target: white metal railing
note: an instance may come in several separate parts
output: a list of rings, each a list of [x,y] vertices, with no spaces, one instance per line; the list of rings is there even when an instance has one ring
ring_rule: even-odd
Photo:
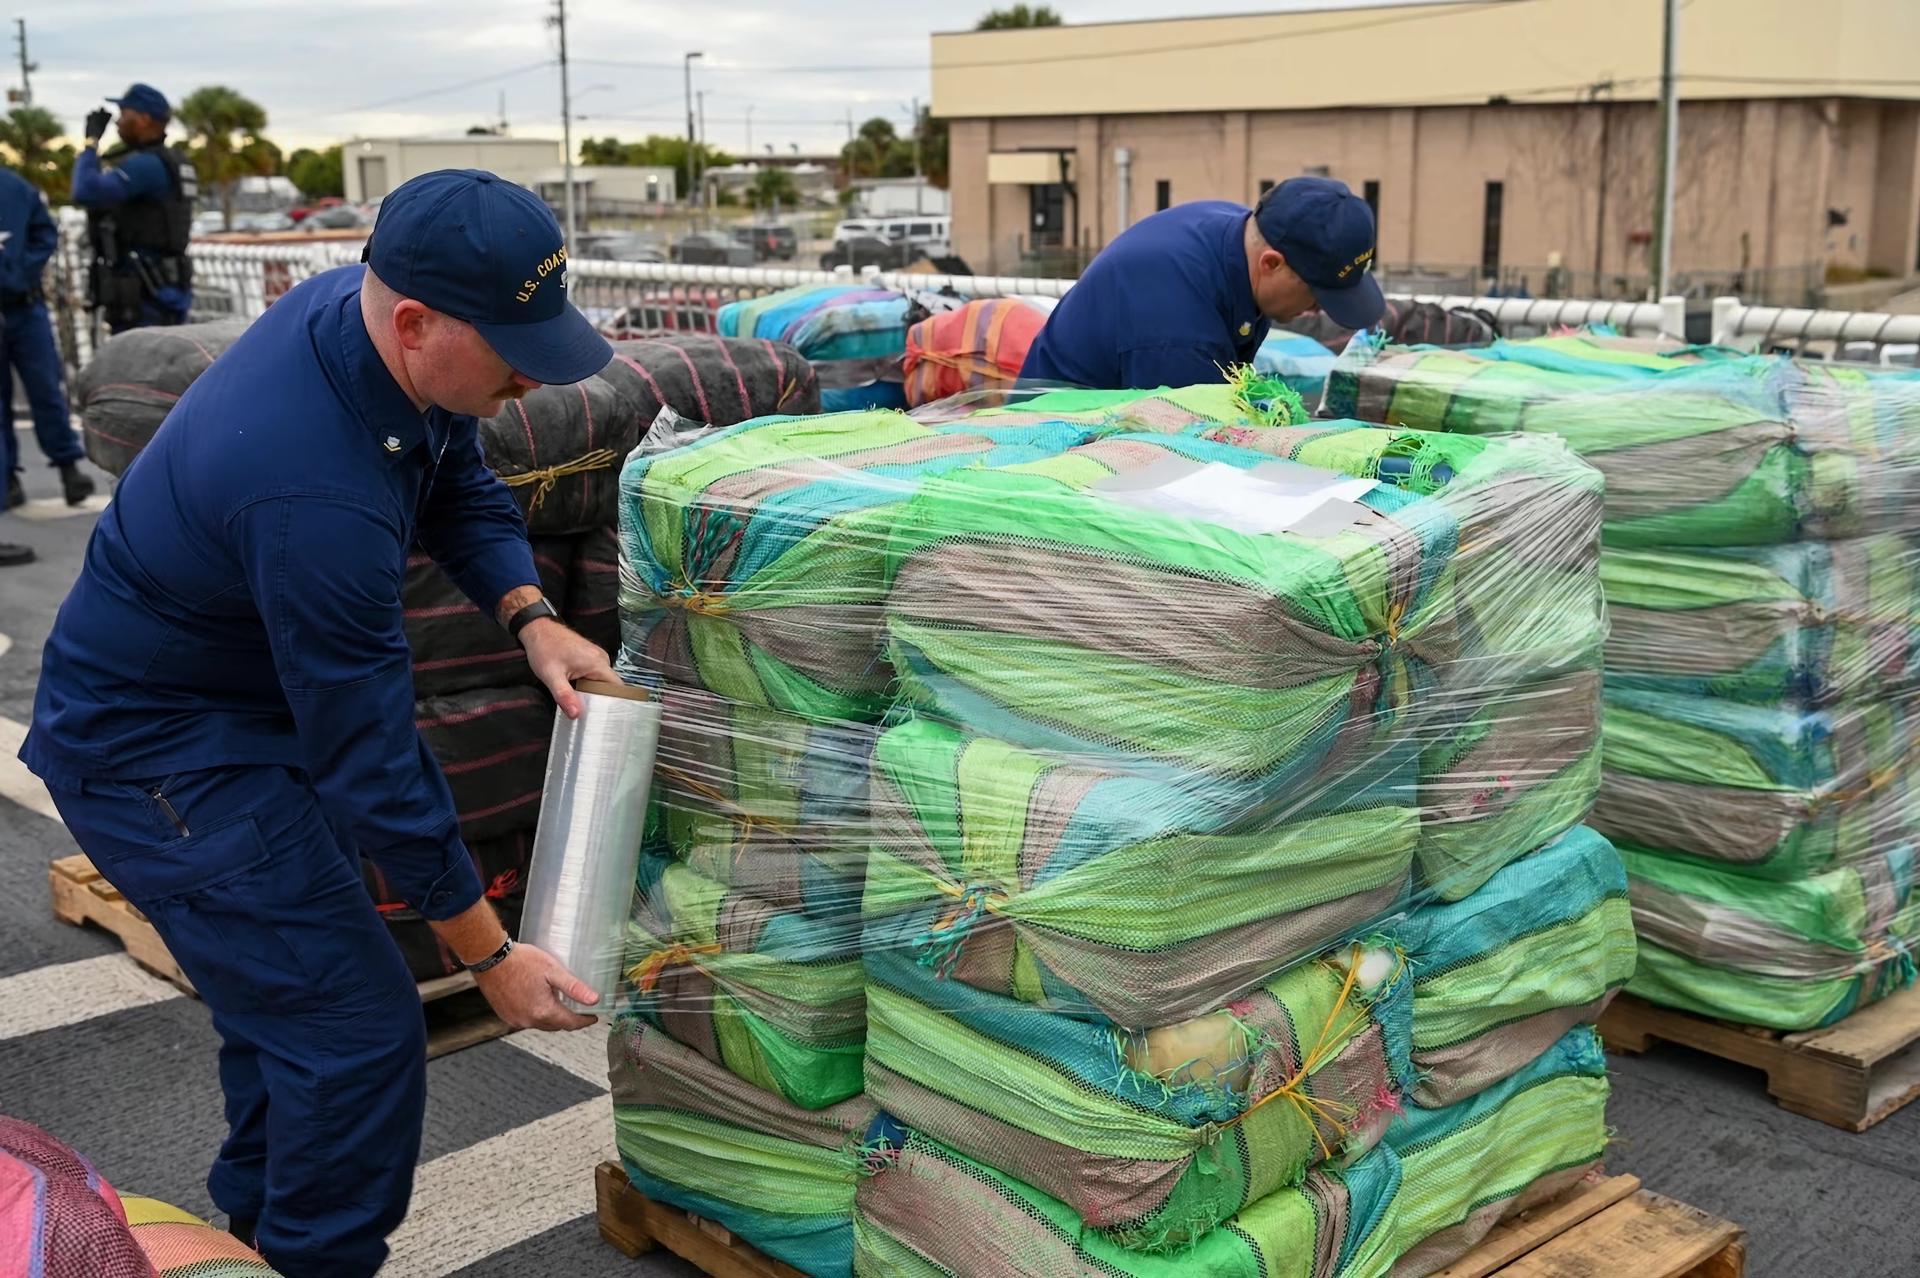
[[[790,267],[748,267],[581,259],[570,264],[569,290],[575,302],[612,332],[670,328],[711,331],[719,305],[799,285],[860,282],[902,291],[951,292],[966,297],[1020,296],[1061,297],[1074,285],[1071,279],[927,274],[869,269],[861,275]],[[1724,296],[1713,302],[1711,331],[1714,342],[1753,349],[1805,349],[1807,343],[1831,343],[1815,353],[1873,358],[1920,343],[1920,316],[1754,306]],[[318,272],[360,259],[359,241],[330,241],[311,244],[195,244],[196,318],[255,317],[288,288]],[[1628,334],[1684,336],[1687,302],[1676,296],[1653,303],[1414,294],[1412,300],[1488,312],[1504,329],[1541,329],[1606,323]],[[83,291],[76,254],[69,254],[76,294]]]

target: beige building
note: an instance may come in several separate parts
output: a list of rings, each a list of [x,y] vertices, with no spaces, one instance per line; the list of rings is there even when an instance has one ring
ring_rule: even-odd
[[[381,198],[411,178],[443,168],[480,168],[532,189],[541,176],[561,164],[561,142],[550,139],[476,135],[465,137],[425,137],[355,138],[343,144],[344,194],[349,202],[359,203]]]
[[[1380,263],[1389,281],[1522,288],[1535,295],[1636,295],[1645,291],[1656,218],[1661,0],[1531,0],[1507,4],[1435,4],[935,35],[932,50],[934,114],[949,120],[955,249],[977,272],[1068,267],[1156,208],[1203,198],[1252,203],[1270,183],[1310,172],[1338,177],[1376,206]],[[1910,0],[1694,0],[1682,9],[1678,47],[1681,105],[1674,266],[1689,290],[1798,302],[1828,277],[1913,274],[1920,263],[1920,3]]]

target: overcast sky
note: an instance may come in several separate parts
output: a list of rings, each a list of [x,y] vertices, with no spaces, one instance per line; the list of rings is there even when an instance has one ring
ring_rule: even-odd
[[[551,0],[18,0],[9,13],[26,18],[35,103],[53,111],[77,137],[84,113],[137,78],[152,83],[177,103],[197,86],[223,83],[259,101],[269,114],[268,136],[287,149],[380,134],[455,134],[499,117],[501,94],[515,135],[559,137],[559,83]],[[715,146],[745,151],[750,109],[753,146],[834,150],[846,137],[845,116],[889,115],[904,126],[913,97],[928,97],[929,32],[969,28],[993,0],[727,0],[569,0],[569,47],[577,137],[685,132],[681,55],[699,49],[694,87],[706,90],[706,135]],[[1068,0],[1056,4],[1068,21],[1355,6],[1370,0]],[[17,51],[9,39],[0,82],[18,87]]]

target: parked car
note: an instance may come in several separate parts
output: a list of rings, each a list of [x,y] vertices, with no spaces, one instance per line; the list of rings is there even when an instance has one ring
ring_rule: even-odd
[[[915,246],[931,257],[950,255],[952,251],[951,240],[951,217],[942,215],[891,216],[877,221],[875,234],[892,242],[904,242]]]
[[[225,230],[225,221],[223,213],[218,209],[210,209],[199,212],[194,216],[191,226],[191,235],[198,236],[217,234]]]
[[[343,197],[323,196],[306,204],[288,210],[288,216],[296,223],[302,222],[313,213],[323,209],[336,206],[344,203]]]
[[[871,219],[847,219],[836,224],[833,234],[833,243],[835,247],[841,246],[851,239],[865,237],[875,237],[884,238],[878,221]]]
[[[569,246],[570,258],[660,263],[668,260],[657,243],[648,237],[628,232],[603,232],[577,235],[573,244]]]
[[[768,223],[744,225],[733,228],[732,235],[737,242],[748,245],[754,252],[757,260],[773,260],[790,261],[797,255],[798,239],[793,229],[785,225]]]
[[[856,236],[842,243],[837,243],[820,258],[821,269],[834,270],[843,266],[851,268],[856,273],[869,266],[884,270],[898,270],[926,255],[916,247],[906,242],[894,242],[871,236]]]
[[[345,203],[313,211],[298,224],[302,230],[326,230],[359,229],[372,226],[371,220],[356,207]]]
[[[672,260],[684,264],[737,266],[752,266],[755,261],[754,251],[749,246],[737,242],[727,235],[715,232],[693,232],[683,236],[673,247]]]
[[[590,312],[589,317],[602,334],[612,340],[621,340],[669,331],[716,332],[718,310],[732,300],[730,295],[698,285],[674,285],[646,290],[638,302],[606,312]]]
[[[278,232],[294,229],[296,223],[286,212],[254,212],[252,213],[236,213],[234,220],[235,231],[262,232]]]

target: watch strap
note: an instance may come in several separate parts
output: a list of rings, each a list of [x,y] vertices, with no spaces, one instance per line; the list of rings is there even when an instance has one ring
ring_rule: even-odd
[[[483,974],[503,961],[516,945],[512,938],[507,938],[496,951],[478,962],[467,966],[467,970],[476,975]]]
[[[517,639],[523,629],[534,621],[543,618],[558,618],[558,612],[549,600],[541,598],[518,610],[508,621],[507,628],[510,636]]]

